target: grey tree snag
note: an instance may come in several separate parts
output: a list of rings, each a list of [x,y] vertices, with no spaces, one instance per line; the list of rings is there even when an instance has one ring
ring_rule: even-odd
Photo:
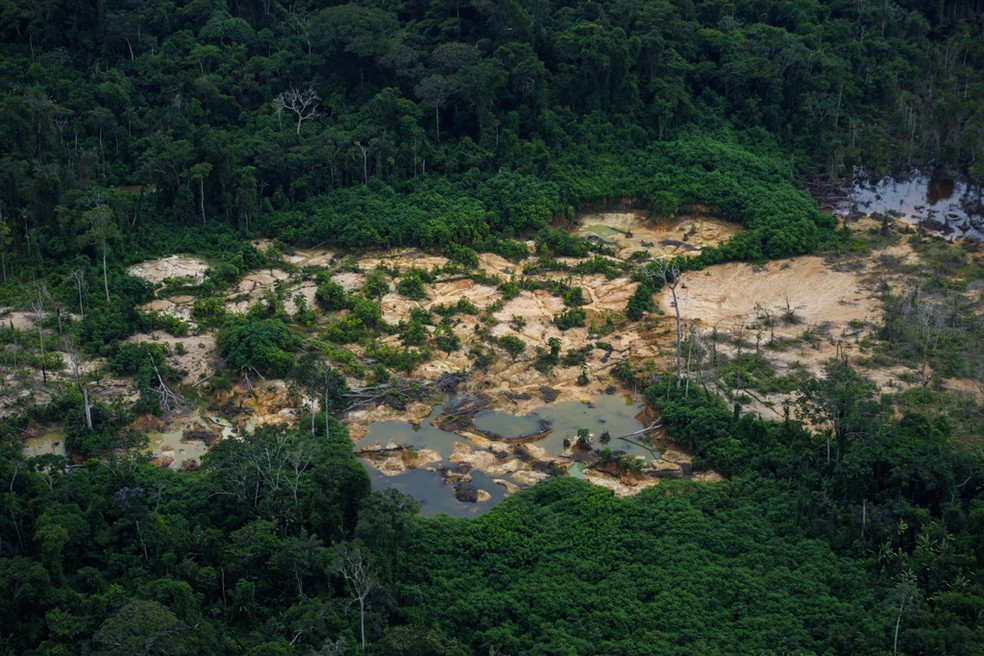
[[[670,290],[675,311],[676,327],[676,389],[680,388],[682,375],[681,366],[682,355],[681,348],[682,337],[681,332],[681,315],[676,290],[680,280],[680,267],[672,260],[657,260],[650,271]]]
[[[367,556],[359,547],[348,544],[343,544],[339,553],[338,567],[352,591],[355,601],[359,602],[360,612],[360,632],[361,646],[364,651],[366,642],[365,637],[365,613],[368,597],[378,584],[378,579],[375,573],[370,567]]]
[[[299,137],[301,127],[304,121],[320,116],[317,109],[320,98],[316,92],[310,87],[306,90],[290,89],[281,93],[273,99],[274,110],[280,115],[285,109],[295,115],[296,121],[296,133]]]
[[[111,302],[108,286],[107,258],[109,242],[121,236],[119,229],[115,223],[112,209],[105,204],[101,204],[83,213],[83,217],[90,223],[90,230],[82,237],[88,239],[90,243],[94,243],[101,252],[105,296],[107,303]]]
[[[34,292],[32,300],[32,308],[35,313],[35,321],[39,335],[40,354],[43,384],[47,384],[47,377],[45,361],[45,345],[43,329],[43,323],[46,304],[51,300],[46,284],[42,282],[36,282],[34,288]]]
[[[84,319],[83,291],[86,285],[85,272],[83,268],[80,267],[73,270],[70,275],[75,283],[77,289],[79,301],[80,316]]]
[[[80,364],[80,356],[78,346],[72,338],[66,335],[62,335],[61,340],[63,349],[68,355],[69,361],[71,365],[76,384],[83,396],[84,407],[87,429],[91,431],[93,427],[92,423],[91,408],[87,387],[82,382]]]

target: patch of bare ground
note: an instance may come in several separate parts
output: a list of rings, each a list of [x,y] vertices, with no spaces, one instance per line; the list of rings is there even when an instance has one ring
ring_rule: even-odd
[[[401,250],[383,253],[376,253],[360,258],[358,264],[363,271],[370,271],[381,265],[389,269],[395,268],[402,272],[412,268],[430,270],[436,267],[442,267],[448,262],[447,258],[427,254],[418,249],[404,249]]]
[[[374,423],[393,420],[402,420],[414,425],[418,424],[430,415],[432,408],[431,404],[420,402],[411,402],[401,409],[386,405],[371,406],[349,412],[344,419],[353,443],[366,437],[370,426]]]
[[[685,273],[676,292],[684,320],[698,320],[707,327],[725,322],[762,323],[774,316],[776,336],[797,336],[807,326],[829,323],[847,330],[851,321],[872,322],[878,318],[878,301],[870,290],[865,289],[858,273],[832,270],[820,257],[802,257],[755,266],[741,263],[731,263],[710,267],[705,270]],[[672,308],[672,299],[668,289],[660,295],[661,307]]]
[[[294,266],[299,268],[304,267],[314,267],[329,268],[333,263],[335,258],[335,254],[328,250],[314,248],[316,249],[296,249],[290,254],[284,256],[284,260]]]
[[[155,284],[161,284],[168,278],[176,278],[187,277],[197,284],[205,280],[205,273],[209,266],[205,261],[189,256],[173,255],[165,258],[143,262],[132,266],[127,270],[129,274],[143,279]]]
[[[316,302],[315,297],[317,286],[314,282],[303,282],[295,286],[289,288],[284,304],[285,310],[288,314],[293,315],[297,313],[299,309],[297,302],[298,293],[303,298],[307,308],[316,308]]]
[[[21,331],[36,330],[36,318],[37,314],[33,312],[15,310],[8,308],[0,308],[0,328],[8,328]]]
[[[944,388],[952,392],[966,395],[973,399],[977,405],[984,406],[984,382],[978,380],[951,378],[945,380],[943,384]]]
[[[724,242],[732,235],[742,230],[741,226],[702,215],[686,216],[656,222],[648,218],[644,212],[610,212],[586,215],[580,219],[576,235],[597,238],[613,248],[620,259],[625,259],[636,251],[646,251],[653,257],[699,254],[704,248],[716,246]]]
[[[182,383],[194,383],[214,373],[217,365],[216,342],[215,335],[210,333],[183,337],[176,337],[162,331],[154,331],[150,333],[140,333],[132,336],[126,341],[136,343],[150,342],[168,345],[168,364],[174,369],[185,372]]]
[[[520,265],[514,263],[500,256],[490,253],[481,253],[479,256],[479,267],[486,275],[499,276],[507,279],[518,272]]]
[[[194,297],[185,295],[179,295],[168,298],[158,298],[140,307],[140,310],[148,312],[157,312],[175,317],[185,322],[193,324],[192,310]]]
[[[246,313],[250,307],[265,296],[273,293],[276,285],[285,283],[289,278],[289,274],[281,269],[265,269],[252,272],[241,279],[234,290],[228,296],[226,307],[232,313]]]
[[[659,484],[660,478],[654,476],[638,475],[619,475],[594,469],[585,469],[584,478],[593,484],[608,488],[614,492],[616,496],[623,497],[634,495],[646,488]]]
[[[413,450],[391,442],[385,445],[373,444],[363,447],[356,451],[356,456],[369,462],[373,467],[386,476],[397,476],[413,469],[425,469],[434,471],[443,460],[442,456],[434,450],[426,449]]]
[[[331,279],[340,285],[347,291],[353,291],[361,289],[365,283],[365,274],[357,272],[346,271],[332,274]]]

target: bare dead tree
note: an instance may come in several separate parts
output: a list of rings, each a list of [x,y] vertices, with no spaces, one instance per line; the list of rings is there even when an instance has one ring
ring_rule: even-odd
[[[367,184],[368,178],[368,168],[367,161],[368,163],[369,146],[368,144],[364,145],[361,140],[358,139],[353,142],[360,152],[363,160],[363,180],[364,184]]]
[[[63,334],[61,338],[63,350],[67,353],[70,364],[76,384],[83,396],[85,417],[88,430],[92,430],[93,426],[92,422],[91,409],[87,387],[83,384],[81,379],[80,356],[78,346],[76,342],[68,336]]]
[[[40,357],[42,373],[43,383],[47,385],[47,378],[45,358],[45,345],[43,329],[43,322],[46,305],[52,301],[45,282],[35,282],[32,297],[32,308],[35,313],[35,322],[39,336]]]
[[[661,259],[654,262],[649,268],[645,269],[644,277],[654,277],[661,281],[663,285],[670,289],[676,320],[676,388],[680,388],[682,375],[681,366],[682,357],[681,348],[682,335],[680,310],[676,290],[680,280],[681,272],[679,266],[673,259]]]
[[[378,577],[371,567],[367,556],[359,546],[344,542],[339,549],[338,556],[338,567],[352,591],[355,601],[359,602],[360,612],[360,630],[361,646],[364,651],[366,642],[365,637],[365,611],[369,595],[375,590],[378,584]]]
[[[83,293],[87,286],[85,269],[83,267],[79,267],[71,271],[70,275],[76,285],[79,299],[80,318],[84,318]]]
[[[318,103],[321,99],[313,89],[309,88],[305,90],[290,89],[279,94],[273,99],[273,106],[278,115],[286,110],[294,114],[296,118],[296,132],[299,137],[302,122],[319,116],[317,109]]]

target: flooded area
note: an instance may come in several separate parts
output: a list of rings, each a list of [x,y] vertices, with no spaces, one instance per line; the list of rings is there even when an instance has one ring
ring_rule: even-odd
[[[51,455],[66,456],[64,440],[65,436],[63,431],[50,431],[41,435],[23,440],[23,454],[25,458],[34,457],[45,455]]]
[[[230,422],[220,417],[204,414],[200,411],[194,410],[187,414],[174,419],[156,431],[151,431],[146,434],[148,439],[148,451],[157,466],[179,471],[198,468],[202,457],[216,441],[237,435],[235,429]]]
[[[174,417],[164,423],[158,418],[147,415],[130,428],[147,436],[148,442],[145,452],[158,467],[176,470],[189,470],[198,468],[202,457],[216,441],[236,436],[236,431],[230,422],[220,417],[204,413],[196,409]],[[50,430],[42,434],[22,441],[24,458],[51,454],[65,456],[66,452],[64,430]],[[141,427],[150,427],[150,430],[137,430]]]
[[[388,476],[371,467],[367,467],[370,477],[373,490],[395,489],[416,499],[420,505],[420,514],[430,517],[442,514],[458,517],[470,517],[484,513],[492,506],[504,499],[507,493],[506,488],[494,482],[492,478],[478,471],[470,472],[471,485],[488,493],[488,500],[473,503],[458,501],[455,486],[447,481],[440,472],[423,469],[410,470],[396,478]]]
[[[885,214],[949,239],[963,239],[984,240],[984,208],[981,189],[953,179],[941,176],[917,176],[902,179],[886,178],[878,180],[860,179],[850,189],[847,198],[840,202],[836,208],[837,213],[848,216],[855,214]]]
[[[585,479],[585,472],[599,464],[598,451],[607,448],[613,453],[641,459],[647,465],[661,453],[643,442],[647,439],[638,435],[646,426],[639,420],[645,412],[642,403],[629,395],[603,395],[586,402],[569,401],[546,405],[525,414],[514,414],[504,410],[488,408],[470,414],[469,410],[484,406],[482,399],[455,396],[434,407],[429,415],[416,424],[395,420],[372,423],[366,436],[355,443],[354,450],[368,470],[375,489],[395,488],[419,500],[423,514],[475,515],[485,511],[512,492],[552,475],[570,475]]]

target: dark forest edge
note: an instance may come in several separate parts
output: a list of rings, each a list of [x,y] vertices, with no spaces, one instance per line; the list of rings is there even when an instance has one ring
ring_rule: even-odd
[[[196,293],[206,302],[248,270],[274,265],[289,246],[471,248],[508,254],[520,237],[557,249],[567,242],[543,229],[572,220],[580,210],[631,204],[659,219],[701,204],[748,230],[678,267],[761,260],[853,246],[795,185],[806,174],[835,179],[860,166],[885,173],[916,165],[936,167],[984,183],[981,2],[785,2],[367,3],[323,7],[316,2],[1,2],[0,241],[4,304],[28,306],[40,279],[58,304],[85,307],[85,318],[68,328],[81,348],[110,357],[109,366],[151,381],[154,354],[120,346],[136,330],[183,328],[137,310],[155,290],[125,272],[128,264],[173,252],[201,253],[213,267]],[[136,412],[161,410],[147,397],[134,406],[93,404],[95,430],[86,430],[81,398],[73,390],[0,426],[0,584],[9,593],[0,608],[0,647],[6,653],[355,654],[452,654],[817,653],[979,654],[984,640],[984,461],[955,445],[947,418],[880,405],[859,373],[836,361],[803,391],[809,411],[829,432],[813,433],[795,421],[765,422],[695,386],[683,394],[669,378],[634,378],[699,465],[727,475],[721,484],[669,483],[626,500],[579,481],[556,478],[516,495],[475,520],[420,519],[410,498],[372,492],[341,423],[315,416],[316,432],[260,429],[241,441],[221,441],[196,474],[162,471],[146,462],[139,437],[119,433]],[[64,421],[78,460],[72,467],[56,455],[24,460],[20,439],[28,421]],[[268,366],[278,368],[298,345],[283,324],[257,313],[249,321],[276,346]],[[217,317],[231,355],[252,336]],[[247,241],[273,237],[273,248],[259,251]]]

